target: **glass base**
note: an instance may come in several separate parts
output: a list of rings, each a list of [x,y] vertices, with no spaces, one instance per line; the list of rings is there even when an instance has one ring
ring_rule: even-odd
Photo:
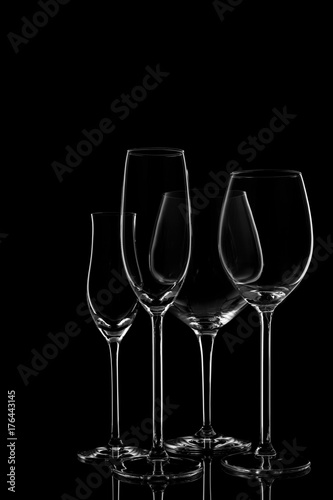
[[[109,446],[105,447],[98,447],[90,450],[77,453],[77,456],[80,461],[86,463],[97,463],[106,462],[110,464],[119,462],[120,461],[134,458],[135,457],[143,457],[148,456],[149,450],[145,450],[137,447],[127,446]]]
[[[152,461],[146,458],[139,457],[124,461],[124,462],[115,466],[114,471],[115,477],[126,481],[138,483],[162,484],[198,479],[202,474],[202,463],[193,459],[170,457],[165,461]]]
[[[165,441],[165,447],[168,452],[176,454],[190,454],[197,455],[204,454],[215,455],[249,450],[251,447],[251,443],[247,441],[244,441],[218,434],[212,438],[203,438],[195,435],[180,437]]]
[[[230,474],[246,477],[252,477],[273,478],[278,476],[289,477],[295,476],[304,472],[305,471],[310,470],[311,464],[308,460],[299,455],[297,456],[285,456],[285,449],[280,455],[268,457],[263,457],[257,456],[254,452],[233,454],[222,459],[221,462],[223,469]]]

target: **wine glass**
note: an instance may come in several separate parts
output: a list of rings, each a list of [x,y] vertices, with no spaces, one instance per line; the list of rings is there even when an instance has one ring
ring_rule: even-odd
[[[199,210],[192,206],[192,251],[188,271],[183,285],[169,311],[193,330],[199,342],[201,361],[202,385],[202,413],[203,423],[201,428],[193,435],[174,438],[166,441],[165,446],[169,452],[182,454],[223,453],[251,448],[251,443],[215,432],[211,423],[211,389],[212,361],[214,340],[219,330],[236,316],[247,304],[238,291],[230,282],[221,263],[218,248],[218,234],[219,222],[224,192],[221,191],[215,198],[211,199],[205,207]],[[179,207],[183,207],[185,195],[181,192],[166,195],[178,200]],[[197,192],[190,190],[190,197],[192,204]]]
[[[182,480],[202,473],[201,462],[186,458],[170,457],[164,448],[163,433],[163,370],[162,337],[163,317],[174,301],[184,280],[188,266],[191,249],[191,227],[187,169],[183,150],[170,148],[140,148],[128,150],[125,165],[121,212],[133,212],[132,217],[121,217],[121,245],[124,265],[129,282],[143,307],[150,315],[152,326],[153,402],[153,440],[148,458],[134,458],[126,461],[114,472],[120,477],[127,477],[139,481],[162,482]],[[166,195],[169,191],[181,190],[186,192],[185,201],[185,216],[181,211],[177,200]]]
[[[120,437],[119,416],[118,356],[121,341],[133,323],[138,309],[138,300],[128,283],[123,267],[121,254],[119,234],[120,228],[120,213],[114,212],[100,212],[91,214],[92,230],[92,237],[90,261],[87,284],[87,302],[90,313],[97,327],[105,338],[109,346],[111,369],[111,436],[107,445],[90,450],[79,452],[77,457],[84,462],[104,462],[136,456],[144,455],[148,452],[137,447],[124,445]],[[125,213],[124,218],[129,217]]]
[[[310,467],[310,462],[300,456],[291,463],[284,458],[285,450],[279,453],[274,448],[271,441],[271,321],[274,310],[295,288],[301,281],[310,263],[313,246],[313,237],[311,215],[305,187],[301,173],[297,171],[287,170],[253,170],[232,173],[222,209],[220,225],[219,248],[221,259],[230,279],[245,300],[259,312],[261,327],[260,346],[261,366],[260,399],[260,441],[258,447],[251,453],[230,455],[221,461],[224,469],[241,474],[256,475],[260,477],[272,477],[276,475],[298,473]]]

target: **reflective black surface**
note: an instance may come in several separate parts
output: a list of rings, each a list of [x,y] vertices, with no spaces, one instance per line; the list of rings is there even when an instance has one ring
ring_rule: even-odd
[[[326,21],[331,19],[324,5],[292,2],[283,7],[279,1],[218,2],[231,6],[222,13],[216,2],[170,2],[166,5],[155,2],[52,2],[30,0],[5,3],[4,11],[2,78],[2,166],[0,170],[0,320],[3,370],[2,417],[7,418],[6,391],[15,391],[15,464],[8,464],[10,450],[5,419],[2,450],[4,476],[15,466],[16,494],[7,491],[6,478],[1,489],[18,500],[112,499],[112,480],[90,475],[91,486],[84,489],[93,467],[77,461],[76,452],[105,443],[109,438],[109,353],[89,314],[85,298],[86,276],[90,250],[90,212],[118,210],[126,149],[143,146],[170,146],[184,149],[192,188],[198,188],[199,207],[225,182],[231,169],[289,168],[303,171],[314,222],[314,258],[302,283],[276,311],[272,334],[272,403],[274,443],[295,442],[312,461],[312,472],[304,478],[272,483],[272,500],[282,500],[311,496],[316,499],[330,497],[331,481],[322,465],[330,465],[330,420],[327,416],[330,379],[331,298],[328,292],[333,251],[331,241],[331,143],[329,131],[331,89]],[[215,339],[213,412],[216,425],[228,434],[258,441],[258,395],[259,329],[256,315],[247,307],[225,327],[226,332]],[[201,426],[200,370],[197,341],[190,329],[167,313],[164,339],[165,401],[165,438],[194,433]],[[121,432],[129,444],[149,447],[151,436],[151,345],[149,317],[139,311],[135,323],[123,340],[120,356]],[[225,475],[218,461],[212,466],[212,499],[253,500],[260,498],[257,487],[251,487],[246,480]],[[165,498],[203,498],[201,481],[165,489]],[[153,498],[150,488],[121,484],[120,499]],[[56,14],[36,17],[37,29],[28,24],[44,3]],[[22,36],[15,51],[7,34]]]

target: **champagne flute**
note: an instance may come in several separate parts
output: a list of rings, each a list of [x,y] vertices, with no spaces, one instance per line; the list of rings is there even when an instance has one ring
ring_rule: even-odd
[[[120,228],[120,214],[116,212],[99,212],[91,214],[92,230],[92,239],[90,260],[87,284],[87,302],[90,313],[97,327],[107,341],[109,347],[111,368],[111,435],[107,445],[90,450],[79,452],[77,457],[84,462],[106,462],[136,456],[146,455],[147,451],[133,446],[125,446],[120,438],[119,413],[118,355],[121,342],[127,332],[132,325],[137,313],[138,307],[137,298],[129,285],[124,272],[121,254],[119,234]],[[130,216],[123,214],[124,219]]]
[[[213,429],[211,421],[211,393],[212,361],[214,341],[218,331],[236,316],[247,304],[240,294],[230,282],[221,263],[218,248],[218,229],[223,197],[225,193],[221,191],[215,198],[211,199],[205,207],[200,209],[192,208],[192,220],[193,244],[189,267],[184,283],[170,310],[173,314],[193,330],[198,340],[201,358],[202,396],[202,427],[193,435],[174,438],[166,441],[165,446],[169,452],[180,454],[224,453],[249,449],[252,443],[218,433]],[[184,211],[184,193],[179,192],[166,195],[177,199],[180,206]],[[191,202],[196,195],[195,191],[190,191]]]
[[[164,446],[163,433],[163,368],[162,339],[163,317],[176,298],[186,275],[191,251],[191,227],[187,169],[183,150],[170,148],[140,148],[127,151],[122,196],[121,212],[133,212],[132,217],[121,216],[121,245],[124,265],[129,281],[141,304],[150,316],[152,325],[153,405],[153,438],[152,447],[147,458],[135,458],[127,460],[114,471],[118,476],[140,481],[163,482],[182,480],[202,474],[201,462],[186,458],[182,459],[169,456]],[[175,190],[186,191],[185,204],[186,209],[185,216],[181,213],[177,200],[166,196],[166,193]]]
[[[299,455],[292,463],[284,459],[285,449],[280,454],[274,449],[271,439],[271,321],[274,310],[296,287],[300,283],[306,272],[310,262],[313,248],[313,236],[311,216],[305,186],[300,172],[289,170],[252,170],[232,173],[221,214],[219,244],[220,256],[229,278],[245,300],[259,312],[261,325],[260,348],[261,363],[260,378],[260,443],[254,451],[244,454],[234,454],[222,459],[222,465],[226,470],[240,474],[255,475],[259,477],[271,477],[283,474],[296,474],[310,468],[310,462]]]

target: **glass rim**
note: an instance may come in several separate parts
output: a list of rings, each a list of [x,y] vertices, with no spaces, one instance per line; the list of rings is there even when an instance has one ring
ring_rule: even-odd
[[[185,190],[176,190],[172,191],[168,191],[162,194],[165,196],[169,198],[173,198],[178,199],[184,198],[183,194],[187,193],[186,192]],[[210,198],[209,197],[209,201],[214,199],[217,198],[223,198],[227,192],[227,188],[219,188],[216,192],[217,194]],[[191,195],[197,195],[198,193],[201,194],[200,189],[200,188],[189,188],[188,192],[191,199]],[[203,188],[201,188],[201,190],[203,190]]]
[[[179,148],[163,147],[142,147],[138,148],[132,148],[127,150],[127,154],[129,155],[138,156],[166,156],[170,157],[175,156],[179,156],[184,155],[184,150]]]
[[[91,216],[99,215],[100,216],[104,216],[119,217],[119,218],[124,215],[136,215],[136,213],[132,212],[111,211],[105,211],[107,212],[100,211],[96,211],[98,212],[91,212]]]
[[[282,169],[254,169],[250,170],[244,170],[231,172],[230,177],[257,178],[277,178],[282,177],[280,178],[287,177],[302,177],[302,173],[296,170]]]

